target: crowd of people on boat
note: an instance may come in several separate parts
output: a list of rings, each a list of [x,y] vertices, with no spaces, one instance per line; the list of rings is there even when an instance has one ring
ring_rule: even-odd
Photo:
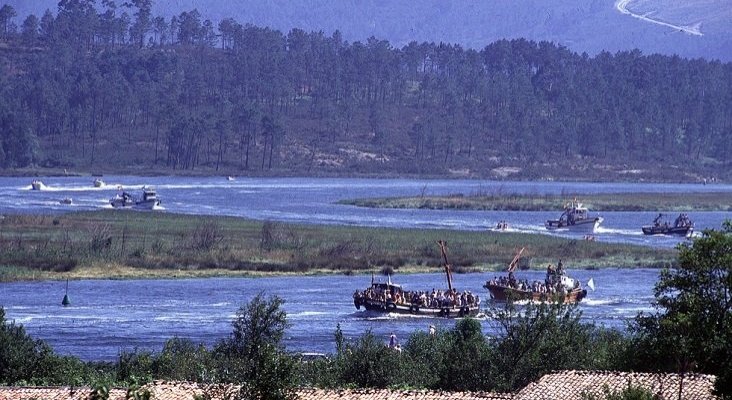
[[[682,213],[675,219],[674,226],[677,227],[686,227],[691,226],[693,225],[690,219],[686,213]]]
[[[489,285],[496,286],[500,286],[516,290],[535,293],[548,294],[565,293],[566,289],[561,281],[561,277],[564,273],[562,261],[560,260],[556,267],[552,264],[548,264],[545,280],[542,282],[538,280],[531,282],[527,279],[520,280],[515,278],[513,272],[509,272],[508,276],[494,277],[486,283]],[[575,281],[575,285],[579,286],[579,281]]]
[[[437,290],[433,288],[431,292],[427,291],[406,291],[383,289],[377,285],[375,285],[363,291],[357,291],[353,294],[355,298],[363,298],[385,303],[392,302],[398,305],[403,305],[433,308],[476,306],[480,306],[480,297],[468,290],[460,292],[455,289],[449,290]]]

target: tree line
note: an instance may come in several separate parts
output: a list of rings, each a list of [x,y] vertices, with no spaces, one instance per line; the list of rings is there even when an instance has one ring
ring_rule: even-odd
[[[539,170],[555,163],[631,164],[662,168],[673,166],[689,168],[714,167],[719,174],[727,173],[732,146],[732,64],[673,56],[644,55],[638,50],[590,55],[573,53],[559,44],[518,39],[493,42],[478,51],[447,43],[410,43],[400,49],[376,38],[348,43],[337,30],[330,35],[294,29],[286,33],[225,18],[216,24],[194,9],[169,18],[152,15],[152,0],[134,0],[120,4],[112,0],[61,0],[55,13],[48,10],[41,16],[29,15],[20,22],[11,5],[0,7],[0,168],[144,169],[314,173],[325,171],[364,172],[437,173],[464,168],[484,174],[500,165],[516,165]]]

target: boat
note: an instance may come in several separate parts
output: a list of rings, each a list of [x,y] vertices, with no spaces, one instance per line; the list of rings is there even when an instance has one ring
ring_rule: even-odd
[[[693,234],[694,227],[693,223],[686,213],[682,213],[677,217],[672,225],[667,221],[663,221],[664,214],[660,213],[653,221],[652,225],[646,225],[641,227],[644,234],[649,235],[663,234],[664,235],[672,235],[689,236]]]
[[[234,181],[236,178],[233,176],[227,176],[227,181]]]
[[[142,197],[136,200],[135,205],[136,208],[147,209],[151,210],[159,206],[161,202],[156,192],[153,188],[144,186],[142,192]]]
[[[40,190],[38,191],[45,189],[45,186],[42,181],[36,179],[31,182],[31,189],[34,190]]]
[[[106,183],[100,178],[96,178],[95,180],[94,178],[93,185],[94,187],[99,188],[106,186]]]
[[[73,203],[73,199],[69,197],[66,197],[59,201],[60,204],[69,205],[71,205]]]
[[[592,217],[589,216],[588,209],[575,199],[574,200],[566,204],[563,212],[558,219],[548,220],[544,223],[547,230],[567,229],[567,230],[588,232],[594,233],[604,219],[600,216]]]
[[[354,305],[358,311],[363,307],[368,311],[390,313],[449,318],[476,316],[480,310],[480,300],[479,296],[468,291],[460,292],[452,286],[452,268],[447,259],[446,250],[446,242],[440,240],[438,243],[442,252],[443,265],[447,280],[447,290],[406,291],[401,285],[392,283],[389,275],[386,282],[375,281],[372,275],[371,286],[362,291],[356,291],[353,296]]]
[[[126,192],[122,191],[123,192],[118,193],[110,199],[110,204],[115,208],[130,208],[135,205],[135,201],[134,196]]]
[[[521,256],[525,248],[521,248],[509,264],[507,271],[509,275],[491,279],[483,285],[489,292],[491,299],[495,301],[504,302],[509,300],[514,301],[551,302],[577,303],[587,296],[587,290],[583,288],[579,280],[570,277],[565,273],[561,259],[556,268],[551,264],[549,264],[544,282],[535,281],[530,283],[526,280],[517,279],[514,274]],[[589,287],[595,287],[593,282]]]
[[[151,210],[160,205],[161,202],[155,190],[150,187],[143,187],[141,197],[136,197],[125,191],[118,193],[110,199],[110,204],[115,208],[131,208]]]

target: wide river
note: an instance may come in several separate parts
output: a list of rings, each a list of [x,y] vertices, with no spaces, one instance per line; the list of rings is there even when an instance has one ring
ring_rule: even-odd
[[[285,343],[291,351],[329,352],[334,350],[333,333],[339,323],[347,337],[354,338],[369,329],[386,340],[392,331],[402,340],[415,330],[426,330],[430,324],[447,329],[454,321],[372,314],[354,309],[351,294],[370,285],[370,276],[325,276],[248,279],[239,278],[131,281],[95,280],[70,282],[69,292],[72,302],[70,308],[59,305],[65,289],[65,282],[0,283],[0,306],[5,308],[8,319],[24,325],[33,336],[48,341],[59,353],[76,355],[86,360],[112,360],[123,350],[137,348],[160,350],[166,339],[176,336],[211,344],[228,336],[237,309],[259,292],[283,297],[291,325]],[[553,193],[574,197],[592,193],[647,192],[727,192],[732,202],[732,185],[533,182],[502,182],[467,180],[269,178],[241,178],[231,181],[221,178],[104,176],[107,186],[94,189],[90,177],[42,177],[45,188],[40,191],[30,190],[30,178],[0,178],[0,213],[58,213],[106,208],[119,187],[135,193],[144,185],[154,186],[163,202],[164,212],[238,216],[257,219],[304,223],[485,230],[505,219],[515,231],[544,234],[543,221],[558,216],[559,212],[493,212],[368,209],[333,204],[338,200],[351,198],[450,194]],[[570,274],[584,282],[592,277],[597,287],[579,307],[587,321],[621,328],[640,311],[652,311],[652,289],[659,271],[640,269],[572,270],[566,259]],[[657,212],[615,212],[601,214],[605,219],[596,240],[639,244],[654,247],[672,247],[684,239],[641,235],[640,226],[651,221]],[[408,289],[420,290],[445,287],[442,274],[417,274],[392,277]],[[483,283],[495,273],[456,275],[454,285],[488,298]],[[731,212],[690,212],[697,229],[718,228],[725,219],[732,219]],[[496,334],[496,324],[488,316],[481,316],[486,334]],[[543,279],[542,272],[519,273],[520,278]],[[72,205],[59,204],[63,198],[72,198]],[[551,233],[576,238],[582,236],[565,233]]]

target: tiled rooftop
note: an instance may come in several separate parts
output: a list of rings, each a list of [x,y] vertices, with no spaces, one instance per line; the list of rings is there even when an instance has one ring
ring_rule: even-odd
[[[594,395],[600,399],[604,398],[604,386],[612,392],[620,392],[630,384],[648,389],[661,399],[679,399],[678,391],[682,381],[679,374],[638,373],[607,371],[564,371],[545,375],[536,382],[530,384],[515,395],[514,400],[581,399],[583,393]],[[682,392],[681,399],[706,400],[717,399],[712,394],[715,377],[711,375],[687,374],[683,378]]]
[[[334,389],[330,390],[303,388],[296,390],[297,398],[301,400],[545,400],[553,399],[580,400],[584,394],[593,394],[603,399],[603,387],[607,386],[612,391],[619,391],[631,384],[649,389],[661,399],[678,399],[680,376],[675,374],[632,373],[608,371],[563,371],[546,375],[515,394],[482,392],[450,392],[419,390],[353,389]],[[211,386],[203,387],[193,383],[183,382],[155,382],[144,387],[151,392],[153,400],[192,400],[195,395],[208,394],[214,399],[222,399],[226,393],[237,389],[230,386]],[[91,393],[91,388],[47,387],[0,387],[0,400],[88,400]],[[712,394],[714,375],[686,374],[683,380],[682,399],[707,400],[717,399]],[[111,389],[108,400],[125,400],[126,391],[121,389]]]

